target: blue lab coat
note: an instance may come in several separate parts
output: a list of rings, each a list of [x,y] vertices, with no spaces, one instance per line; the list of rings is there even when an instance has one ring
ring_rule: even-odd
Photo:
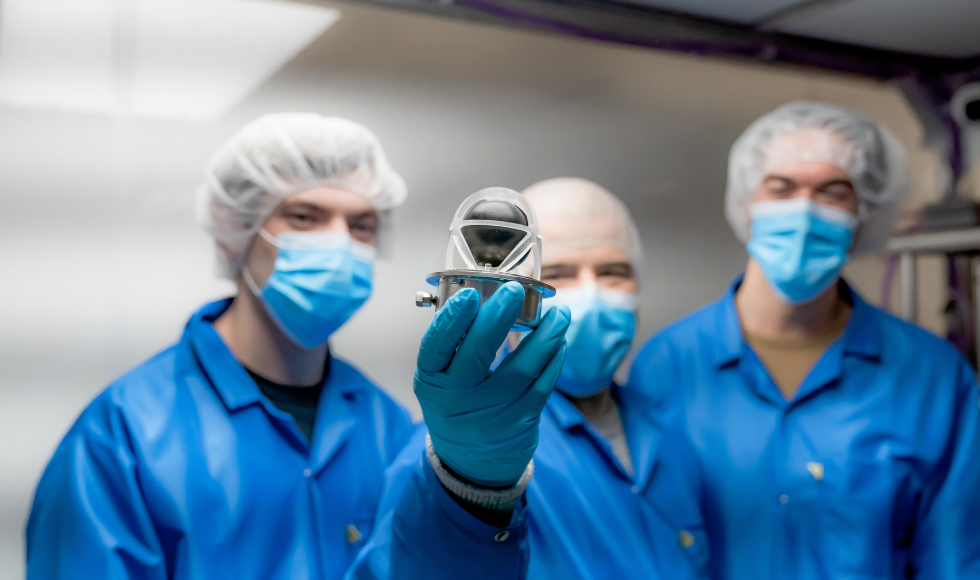
[[[692,463],[683,460],[672,440],[670,415],[657,407],[657,401],[640,392],[614,387],[636,474],[630,477],[616,458],[609,443],[594,430],[570,401],[556,390],[542,414],[538,447],[534,455],[535,470],[525,497],[507,528],[497,528],[484,523],[460,508],[442,487],[424,455],[424,431],[417,434],[389,470],[385,498],[381,503],[376,534],[362,553],[351,577],[360,580],[431,578],[495,578],[647,580],[679,580],[706,575],[708,550],[700,517],[696,489],[690,486]],[[464,543],[431,542],[420,547],[414,536],[420,534],[429,538],[465,538]]]
[[[734,301],[738,278],[722,299],[677,322],[649,340],[635,358],[629,385],[659,400],[675,400],[687,436],[680,438],[697,462],[698,486],[709,541],[712,575],[718,580],[902,579],[963,580],[980,578],[980,432],[978,428],[978,388],[972,369],[951,344],[869,305],[842,282],[841,290],[851,297],[853,310],[844,333],[817,362],[792,399],[786,400],[742,335]]]
[[[90,404],[59,445],[39,484],[27,528],[27,578],[33,580],[54,578],[145,579],[189,578],[200,579],[340,579],[370,534],[383,484],[383,473],[415,431],[407,412],[352,367],[334,357],[319,402],[312,444],[302,435],[292,417],[271,405],[210,324],[228,308],[230,299],[206,305],[191,318],[179,343],[120,378]]]

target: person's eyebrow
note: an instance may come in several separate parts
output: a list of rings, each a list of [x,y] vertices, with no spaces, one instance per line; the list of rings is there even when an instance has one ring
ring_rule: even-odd
[[[853,184],[850,179],[846,178],[834,178],[825,181],[821,183],[817,186],[817,189],[822,189],[834,185],[845,185],[853,189]]]
[[[632,265],[628,262],[609,262],[596,265],[594,269],[596,276],[600,277],[604,276],[608,276],[628,278],[635,278],[635,273]]]
[[[571,264],[554,264],[550,265],[546,265],[542,266],[542,274],[546,273],[554,275],[555,274],[562,274],[566,275],[570,272],[573,274],[577,273],[578,267]]]
[[[347,219],[351,221],[374,220],[378,219],[377,213],[371,210],[366,210],[360,213],[352,214],[348,214]]]
[[[611,269],[624,270],[632,271],[632,264],[629,262],[624,260],[615,261],[602,263],[595,266],[596,270],[604,269],[611,270]]]
[[[320,213],[328,213],[328,210],[307,201],[299,200],[284,203],[282,207],[283,210],[307,210]]]
[[[764,179],[764,183],[773,180],[779,181],[786,185],[796,185],[796,181],[790,178],[784,176],[778,175],[767,175]]]

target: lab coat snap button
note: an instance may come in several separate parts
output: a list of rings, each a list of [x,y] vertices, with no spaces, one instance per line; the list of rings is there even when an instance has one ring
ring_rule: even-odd
[[[686,530],[681,530],[678,535],[679,540],[680,544],[684,549],[688,549],[694,545],[695,541],[693,534]]]
[[[779,496],[779,500],[781,504],[787,504],[789,501],[789,496],[785,494]]]
[[[823,464],[816,462],[808,462],[806,467],[816,481],[821,481],[824,476],[824,468]]]
[[[509,530],[503,530],[495,534],[494,538],[493,538],[495,542],[500,543],[507,541],[510,535]]]
[[[362,535],[355,525],[351,524],[346,527],[346,539],[349,544],[353,544],[361,540]]]
[[[632,493],[635,494],[639,493],[639,487],[634,485],[631,489]]]
[[[303,473],[305,477],[310,477],[312,472],[311,473],[311,469],[307,468],[305,469],[304,469]]]

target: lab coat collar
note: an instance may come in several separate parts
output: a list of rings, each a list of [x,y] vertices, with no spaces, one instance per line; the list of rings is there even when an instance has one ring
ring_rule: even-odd
[[[852,305],[852,312],[843,336],[843,353],[861,356],[873,360],[879,360],[881,351],[881,335],[874,314],[874,308],[865,302],[842,278],[838,283],[842,292],[846,292],[850,297]],[[715,346],[714,351],[714,363],[720,367],[739,361],[745,354],[743,336],[735,305],[735,293],[742,282],[744,274],[739,274],[730,285],[725,294],[719,302],[713,327],[715,332],[710,337]]]
[[[198,362],[209,378],[214,388],[229,411],[233,411],[264,399],[258,387],[241,363],[237,360],[213,326],[214,322],[230,307],[233,299],[229,298],[206,304],[193,315],[186,326],[183,340],[189,342]],[[364,382],[351,376],[353,369],[335,358],[331,362],[329,374],[323,388],[319,405],[327,404],[326,400],[334,395],[349,395],[363,387]]]
[[[365,381],[353,368],[342,361],[332,358],[330,369],[319,399],[312,441],[313,473],[322,469],[344,444],[357,422],[357,392],[363,388]]]
[[[664,440],[664,426],[662,421],[667,415],[655,399],[638,390],[617,387],[615,395],[620,403],[620,409],[628,445],[634,469],[634,482],[641,491],[645,489],[661,457],[661,446]]]
[[[740,371],[760,396],[778,406],[795,405],[836,382],[843,374],[845,356],[856,356],[876,363],[880,361],[881,347],[881,333],[874,314],[874,308],[866,303],[842,278],[839,282],[839,291],[848,295],[852,305],[852,312],[842,337],[833,343],[816,363],[791,400],[787,401],[775,386],[751,349],[744,341],[736,310],[734,296],[744,276],[740,274],[733,282],[720,302],[714,327],[718,331],[714,337],[716,357],[715,362],[719,368],[736,363]]]
[[[663,429],[657,419],[658,415],[656,411],[657,401],[653,398],[640,391],[621,387],[613,383],[612,387],[613,397],[617,401],[634,469],[633,482],[642,489],[646,486],[659,458],[658,448],[662,440]],[[558,391],[554,391],[545,409],[560,427],[570,437],[573,429],[579,426],[601,442],[608,456],[614,463],[625,478],[630,478],[612,453],[609,443],[600,439],[598,435],[568,397]]]
[[[852,306],[851,314],[842,336],[830,346],[806,377],[793,398],[789,403],[796,404],[837,381],[843,376],[844,358],[850,356],[862,358],[876,364],[880,361],[881,345],[881,335],[872,307],[865,302],[842,279],[839,283],[841,292],[849,294]]]
[[[739,274],[729,286],[724,295],[716,304],[717,308],[713,308],[714,319],[710,325],[712,333],[704,336],[707,340],[705,344],[714,344],[713,355],[714,363],[719,368],[736,362],[741,358],[743,351],[743,339],[734,299],[735,293],[742,282],[744,274]]]
[[[216,320],[230,307],[233,299],[229,298],[206,304],[193,315],[185,327],[184,340],[189,342],[198,362],[229,412],[260,401],[262,397],[260,390],[246,370],[236,359],[212,324]]]
[[[586,424],[586,420],[568,397],[556,390],[554,390],[545,408],[549,412],[563,431],[568,431],[577,426]]]
[[[189,340],[196,358],[227,409],[231,412],[251,404],[261,404],[269,414],[287,424],[293,423],[293,419],[264,399],[263,395],[244,367],[239,363],[212,325],[230,306],[232,299],[226,299],[207,304],[193,315],[185,330],[185,340]],[[322,469],[344,444],[357,422],[356,408],[356,392],[365,388],[366,382],[354,369],[342,361],[333,358],[319,399],[313,436],[310,444],[294,427],[296,444],[304,448],[312,447],[313,473]]]
[[[875,308],[863,300],[860,295],[851,288],[845,281],[840,280],[844,290],[849,293],[852,303],[852,314],[845,329],[844,342],[844,353],[861,356],[876,361],[880,361],[882,348],[882,332],[878,324],[875,314]]]

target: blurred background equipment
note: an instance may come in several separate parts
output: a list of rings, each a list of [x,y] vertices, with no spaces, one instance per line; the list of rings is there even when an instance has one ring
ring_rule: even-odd
[[[791,99],[823,100],[862,111],[889,125],[909,151],[914,182],[905,225],[954,190],[952,114],[942,104],[977,74],[979,4],[971,0],[861,0],[826,2],[689,0],[661,6],[700,14],[669,13],[640,4],[495,0],[484,8],[442,3],[385,2],[293,3],[283,0],[98,0],[82,3],[48,0],[5,0],[0,5],[0,258],[6,273],[0,298],[0,578],[23,578],[23,530],[35,485],[54,448],[83,407],[115,377],[177,339],[185,319],[205,301],[232,293],[232,285],[213,276],[213,242],[193,221],[194,191],[213,152],[242,125],[270,111],[307,111],[353,119],[374,129],[413,192],[400,214],[391,261],[378,261],[374,297],[335,337],[333,349],[418,413],[410,387],[419,341],[432,312],[405,306],[421,278],[443,266],[446,229],[462,196],[493,182],[519,191],[541,179],[570,174],[604,184],[626,203],[644,237],[639,338],[716,298],[746,262],[745,250],[732,234],[722,213],[729,147],[751,121]],[[918,321],[933,332],[946,335],[947,269],[946,257],[920,253],[916,261]],[[872,301],[879,297],[888,258],[870,255],[846,267],[847,279]],[[980,176],[964,155],[958,170],[958,195],[970,200],[980,192]],[[784,13],[779,33],[753,19],[794,4],[813,4],[812,12]],[[581,15],[574,21],[562,20],[565,10]],[[897,284],[886,297],[898,300]]]
[[[945,307],[947,338],[977,366],[980,361],[980,261],[970,257],[980,254],[980,229],[973,231],[980,213],[976,204],[957,199],[956,192],[965,170],[980,156],[980,49],[980,37],[971,29],[980,19],[980,4],[970,0],[941,0],[927,4],[913,0],[762,0],[744,3],[721,0],[471,0],[369,0],[377,4],[392,5],[479,21],[484,21],[682,53],[745,60],[759,64],[804,67],[888,82],[900,87],[926,131],[924,141],[945,159],[948,178],[941,186],[942,202],[926,209],[906,234],[921,230],[951,232],[953,242],[942,236],[897,240],[892,250],[902,254],[902,315],[917,322],[915,256],[926,252],[946,257],[948,303]],[[882,287],[882,300],[889,303],[895,256]]]
[[[950,100],[948,112],[953,121],[950,130],[949,166],[952,177],[941,202],[923,207],[917,223],[913,223],[906,236],[892,238],[889,247],[900,263],[901,315],[914,322],[918,317],[916,296],[918,291],[917,259],[925,255],[942,256],[946,261],[948,296],[945,310],[947,338],[968,357],[975,368],[980,368],[980,204],[963,191],[968,183],[964,170],[973,167],[980,158],[980,82],[971,82],[959,87]],[[893,266],[886,277],[886,288],[891,282]]]

